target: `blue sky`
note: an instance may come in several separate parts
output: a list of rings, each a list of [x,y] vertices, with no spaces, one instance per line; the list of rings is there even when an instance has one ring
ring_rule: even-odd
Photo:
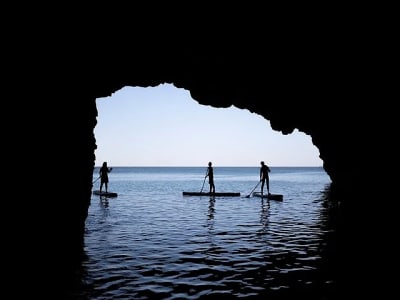
[[[97,98],[96,103],[98,111],[97,124],[94,131],[97,145],[95,166],[100,166],[103,161],[107,161],[109,166],[206,166],[208,162],[212,160],[214,166],[259,166],[260,161],[264,160],[269,166],[322,166],[322,161],[319,157],[319,150],[312,144],[310,136],[296,130],[292,134],[284,135],[271,129],[269,121],[257,114],[234,107],[226,108],[216,108],[199,104],[191,98],[189,91],[177,88],[172,85],[165,84],[154,87],[143,88],[139,87],[126,87],[116,92],[110,97]]]

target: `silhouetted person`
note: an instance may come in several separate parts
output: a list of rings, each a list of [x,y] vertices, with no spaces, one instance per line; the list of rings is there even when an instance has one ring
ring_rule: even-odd
[[[107,194],[108,191],[108,181],[109,183],[108,173],[112,171],[112,168],[110,168],[107,166],[107,162],[103,162],[103,164],[99,171],[100,176],[101,180],[100,187],[100,194],[102,191],[103,183],[105,186],[105,190]]]
[[[208,175],[209,180],[210,190],[210,194],[213,193],[215,193],[215,189],[214,180],[213,169],[211,161],[210,163],[209,161],[206,175],[206,178]]]
[[[266,183],[267,187],[267,191],[269,195],[270,194],[269,183],[269,176],[270,168],[263,162],[265,161],[261,161],[260,173],[261,189],[261,194],[263,194],[263,191],[265,183]]]

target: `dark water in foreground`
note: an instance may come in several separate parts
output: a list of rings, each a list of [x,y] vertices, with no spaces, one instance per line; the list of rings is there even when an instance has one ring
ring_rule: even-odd
[[[253,197],[245,198],[258,183],[258,168],[235,167],[214,169],[216,191],[240,192],[242,197],[183,197],[181,191],[201,191],[206,168],[166,168],[115,168],[110,175],[109,191],[118,192],[118,197],[105,200],[93,195],[86,224],[85,249],[86,258],[82,265],[81,283],[74,290],[77,299],[203,299],[220,298],[263,299],[286,298],[330,299],[336,287],[335,264],[337,259],[335,249],[335,229],[334,209],[327,199],[326,192],[331,182],[322,168],[273,168],[270,174],[271,192],[283,194],[284,202],[268,201]],[[93,177],[94,181],[98,176],[97,168]],[[93,189],[99,189],[98,180]],[[206,180],[204,190],[209,188]]]

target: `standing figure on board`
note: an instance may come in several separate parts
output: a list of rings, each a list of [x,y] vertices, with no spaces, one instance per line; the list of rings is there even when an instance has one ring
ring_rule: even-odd
[[[210,190],[210,194],[215,192],[214,178],[213,171],[212,162],[209,162],[208,165],[207,172],[205,177],[207,178],[208,175],[209,180]]]
[[[103,164],[99,171],[100,179],[101,177],[100,190],[100,194],[102,191],[103,183],[105,186],[105,190],[107,194],[108,191],[108,181],[109,183],[108,173],[112,171],[112,168],[110,168],[107,166],[107,162],[103,162]]]
[[[260,173],[261,189],[261,193],[263,196],[263,191],[265,183],[266,183],[268,195],[270,194],[269,183],[269,176],[270,168],[263,162],[265,161],[261,161]]]

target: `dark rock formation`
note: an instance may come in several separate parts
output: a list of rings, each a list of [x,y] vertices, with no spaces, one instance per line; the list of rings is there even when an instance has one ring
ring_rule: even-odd
[[[366,207],[374,204],[375,199],[365,197],[365,190],[373,185],[375,165],[374,155],[382,138],[376,128],[376,117],[384,107],[377,68],[362,42],[346,36],[345,40],[332,36],[315,40],[315,36],[289,37],[255,43],[249,40],[234,39],[217,43],[205,42],[190,45],[156,37],[152,43],[135,36],[135,31],[123,36],[103,35],[96,31],[76,36],[59,31],[52,35],[41,35],[33,29],[31,38],[20,41],[11,57],[7,85],[12,109],[7,117],[15,123],[15,129],[10,135],[9,144],[15,157],[13,168],[18,166],[19,180],[13,199],[14,219],[19,230],[9,230],[10,240],[6,244],[13,262],[7,277],[34,293],[59,295],[69,284],[70,273],[82,254],[84,226],[90,199],[96,145],[93,131],[96,124],[96,98],[108,96],[125,86],[156,86],[162,83],[172,83],[177,87],[189,90],[193,98],[200,103],[220,107],[234,106],[256,112],[270,121],[273,129],[288,135],[296,128],[312,137],[313,144],[318,147],[326,171],[332,179],[332,193],[343,208],[342,238],[337,250],[343,254],[343,286],[356,290],[365,282],[374,282],[377,276],[374,268],[366,268],[357,258],[363,248],[371,257],[371,264],[375,264],[376,256],[382,253],[364,249],[370,236],[364,232],[371,228]],[[345,275],[349,271],[356,280],[350,284]],[[381,242],[380,238],[372,247],[376,249]]]

